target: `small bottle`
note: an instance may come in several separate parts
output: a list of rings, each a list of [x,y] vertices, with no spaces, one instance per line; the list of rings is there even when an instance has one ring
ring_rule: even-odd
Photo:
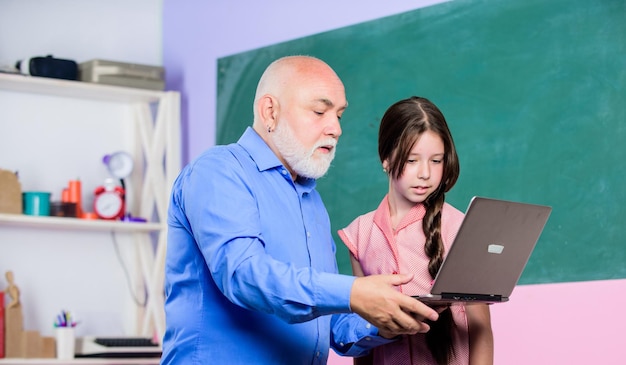
[[[82,201],[82,189],[80,180],[76,179],[76,180],[69,180],[69,186],[68,190],[69,194],[69,202],[76,204],[76,216],[81,218],[83,214]]]

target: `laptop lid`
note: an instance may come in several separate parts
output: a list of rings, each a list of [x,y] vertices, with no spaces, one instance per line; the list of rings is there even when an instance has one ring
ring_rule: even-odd
[[[455,240],[439,270],[429,296],[434,300],[442,300],[450,303],[457,302],[484,302],[493,303],[507,301],[519,279],[541,234],[551,212],[551,207],[547,206],[473,196]]]

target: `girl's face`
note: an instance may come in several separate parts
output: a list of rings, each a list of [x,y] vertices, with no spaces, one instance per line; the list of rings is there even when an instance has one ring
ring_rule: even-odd
[[[390,184],[390,192],[397,203],[408,207],[423,202],[437,189],[441,182],[443,174],[444,163],[443,159],[445,153],[443,141],[438,135],[431,131],[425,131],[416,141],[411,150],[406,164],[400,178],[392,180]]]

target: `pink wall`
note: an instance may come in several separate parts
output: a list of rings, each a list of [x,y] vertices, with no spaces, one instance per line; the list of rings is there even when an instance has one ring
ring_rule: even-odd
[[[496,338],[496,363],[509,365],[550,364],[586,365],[591,364],[625,364],[626,336],[623,331],[626,326],[626,314],[624,307],[626,300],[626,280],[614,280],[520,286],[516,288],[509,303],[492,307],[493,325]]]
[[[495,364],[516,365],[554,365],[558,364],[579,365],[599,364],[608,365],[626,364],[626,311],[624,307],[626,300],[626,280],[610,280],[555,284],[528,285],[518,286],[513,293],[509,302],[491,306],[492,322],[495,339]],[[352,365],[352,359],[339,357],[331,351],[328,365]]]

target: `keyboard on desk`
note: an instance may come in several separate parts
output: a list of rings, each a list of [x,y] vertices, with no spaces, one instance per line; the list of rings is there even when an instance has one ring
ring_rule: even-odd
[[[150,338],[142,337],[79,337],[76,341],[75,357],[92,357],[115,358],[133,358],[142,357],[147,358],[156,357],[160,357],[162,352],[159,344],[155,342]]]
[[[107,347],[158,347],[160,344],[153,342],[153,340],[149,338],[137,337],[95,337],[93,341],[97,344]]]

